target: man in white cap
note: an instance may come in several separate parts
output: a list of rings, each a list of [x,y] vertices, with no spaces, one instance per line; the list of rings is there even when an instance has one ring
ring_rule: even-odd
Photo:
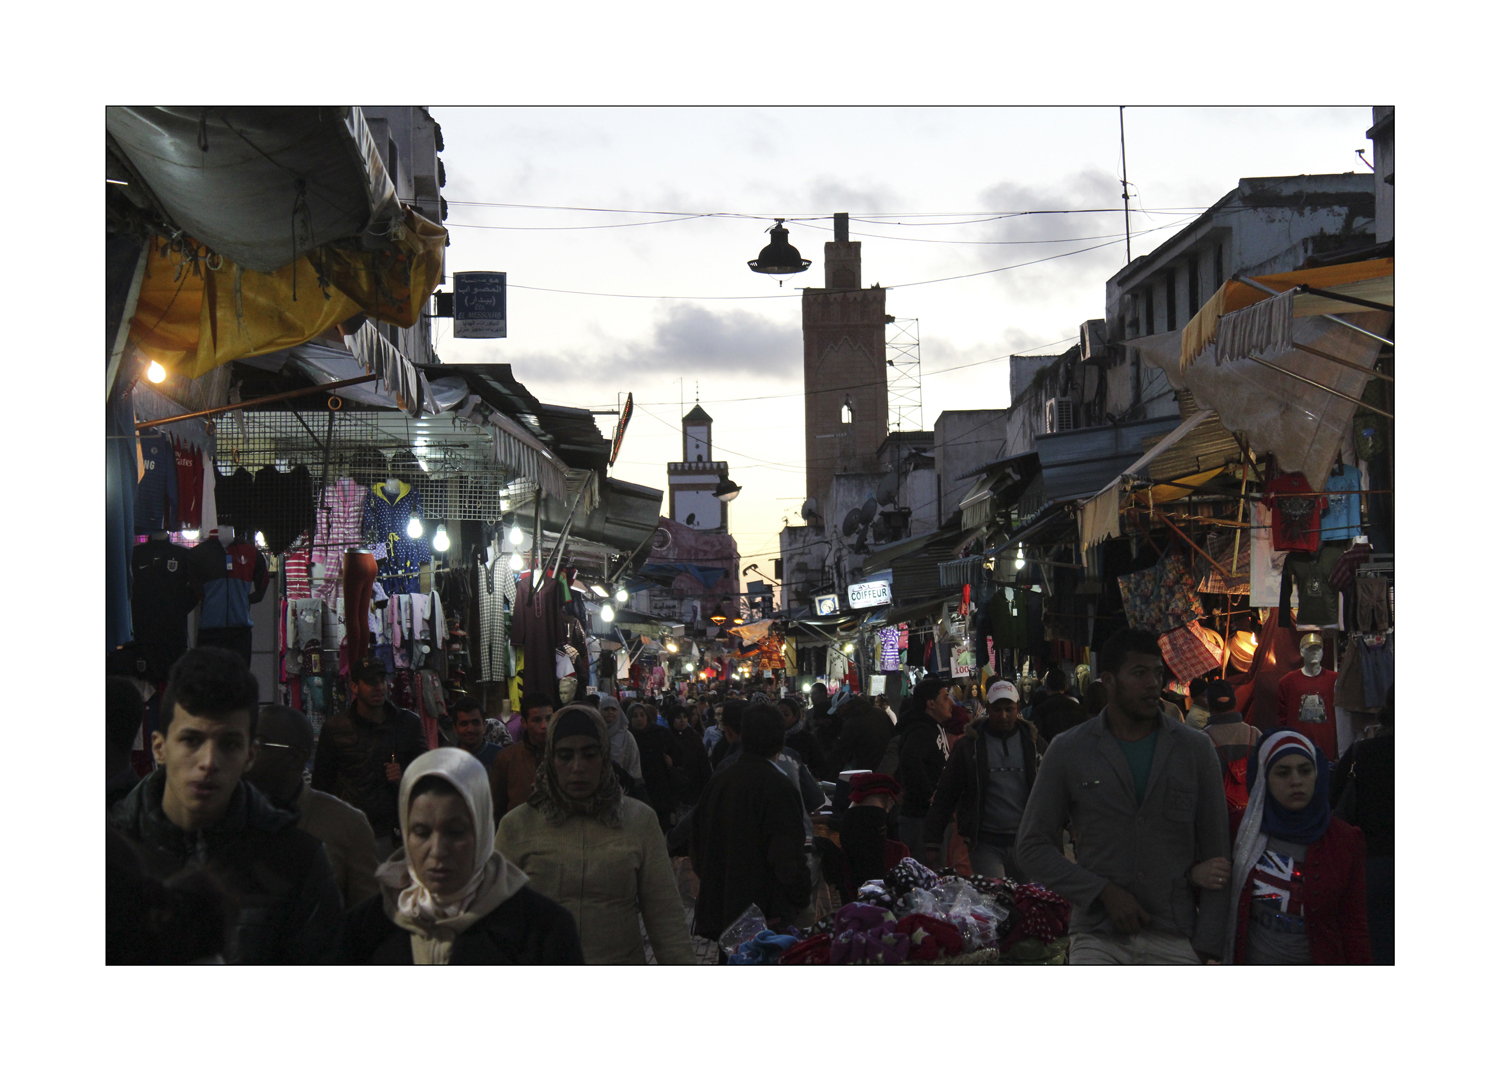
[[[971,865],[976,873],[995,878],[1005,877],[1021,882],[1027,881],[1015,858],[1016,835],[1037,773],[1038,761],[1046,746],[1035,726],[1019,717],[1019,692],[1011,681],[993,680],[986,692],[986,714],[970,725],[955,746],[940,779],[925,820],[924,837],[930,866],[937,860],[944,831],[956,807],[958,831],[968,846]]]

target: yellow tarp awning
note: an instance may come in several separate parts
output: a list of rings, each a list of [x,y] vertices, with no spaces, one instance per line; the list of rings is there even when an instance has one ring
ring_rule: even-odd
[[[1278,292],[1284,292],[1302,284],[1319,289],[1348,288],[1351,295],[1379,301],[1390,292],[1388,285],[1380,289],[1380,297],[1375,293],[1360,293],[1354,284],[1393,277],[1394,257],[1367,261],[1256,277],[1255,281]],[[1225,283],[1200,309],[1183,329],[1181,339],[1181,363],[1184,368],[1191,364],[1216,337],[1220,317],[1246,308],[1272,296],[1244,283],[1231,280]],[[1324,299],[1310,299],[1305,303],[1298,297],[1297,316],[1356,310],[1357,305],[1342,309]]]
[[[413,327],[441,277],[446,230],[407,208],[400,233],[388,248],[364,251],[325,246],[272,273],[249,272],[218,256],[198,261],[196,267],[161,239],[154,238],[129,338],[149,358],[170,371],[194,378],[230,361],[281,350],[313,339],[362,312],[377,320],[405,327]],[[326,295],[318,280],[320,271],[327,284]]]
[[[1136,491],[1127,505],[1136,505],[1144,507],[1148,504],[1148,492],[1150,504],[1158,504],[1173,501],[1191,494],[1193,490],[1207,483],[1223,471],[1223,466],[1205,472],[1178,477],[1171,482],[1154,484],[1149,488]]]

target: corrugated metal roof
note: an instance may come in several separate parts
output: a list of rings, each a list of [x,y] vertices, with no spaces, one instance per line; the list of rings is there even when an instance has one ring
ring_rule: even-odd
[[[1236,461],[1240,455],[1240,447],[1216,414],[1206,417],[1202,423],[1150,463],[1146,473],[1154,480],[1167,480],[1208,471]],[[1160,441],[1162,437],[1155,437],[1143,443],[1148,449]]]

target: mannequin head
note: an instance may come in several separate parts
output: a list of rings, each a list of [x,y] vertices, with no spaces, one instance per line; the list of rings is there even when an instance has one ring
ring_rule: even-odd
[[[230,546],[233,542],[235,537],[235,530],[232,526],[226,525],[219,525],[217,537],[219,542],[226,547]]]
[[[1301,639],[1300,646],[1303,662],[1302,672],[1308,676],[1318,676],[1321,671],[1321,664],[1323,656],[1323,648],[1321,636],[1317,633],[1308,633]]]

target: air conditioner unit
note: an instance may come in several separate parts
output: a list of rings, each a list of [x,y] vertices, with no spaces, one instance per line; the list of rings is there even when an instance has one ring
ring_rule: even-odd
[[[1070,431],[1074,429],[1074,413],[1072,400],[1064,398],[1051,398],[1046,401],[1045,410],[1045,433],[1050,434],[1059,432]]]

